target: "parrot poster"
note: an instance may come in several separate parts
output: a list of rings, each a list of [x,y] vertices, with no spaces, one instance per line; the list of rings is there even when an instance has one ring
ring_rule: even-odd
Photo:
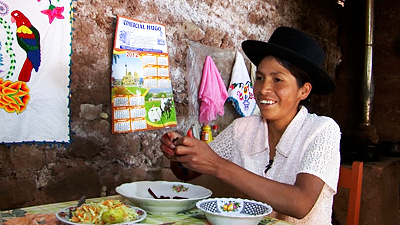
[[[70,83],[72,44],[72,23],[73,19],[72,6],[72,0],[0,0],[0,145],[14,143],[70,143],[70,114],[69,103],[70,91],[69,87]]]
[[[19,75],[18,80],[20,81],[29,82],[31,75],[33,67],[37,73],[40,66],[41,59],[40,54],[40,35],[37,29],[34,27],[26,16],[18,10],[16,10],[11,13],[11,22],[16,24],[17,28],[16,33],[17,41],[20,47],[26,52],[27,56],[26,60],[25,60]]]

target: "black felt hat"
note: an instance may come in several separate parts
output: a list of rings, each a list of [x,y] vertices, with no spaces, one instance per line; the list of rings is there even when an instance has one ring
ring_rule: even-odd
[[[333,92],[335,88],[335,85],[331,77],[324,70],[320,69],[325,56],[324,52],[321,47],[316,41],[306,34],[293,28],[287,27],[278,27],[267,42],[251,40],[247,40],[242,43],[242,49],[249,59],[257,66],[265,56],[271,55],[290,62],[299,67],[303,70],[311,77],[313,85],[312,89],[312,93],[319,95],[327,94]]]

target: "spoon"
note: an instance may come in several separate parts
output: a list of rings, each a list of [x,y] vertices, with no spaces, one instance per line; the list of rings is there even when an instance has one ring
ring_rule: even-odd
[[[72,213],[74,210],[75,212],[77,208],[81,206],[81,205],[85,203],[86,198],[85,194],[84,196],[82,196],[75,207],[70,207],[69,210],[69,217],[72,218]]]

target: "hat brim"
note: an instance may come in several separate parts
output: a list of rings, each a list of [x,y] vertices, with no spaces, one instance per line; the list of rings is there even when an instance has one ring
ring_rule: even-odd
[[[252,40],[247,40],[242,43],[242,48],[247,57],[252,61],[252,63],[258,67],[259,64],[264,57],[271,55],[276,57],[290,62],[297,66],[303,70],[311,77],[313,84],[312,93],[319,95],[328,94],[335,90],[335,85],[332,79],[329,74],[328,74],[318,66],[306,58],[289,49],[280,46],[265,42]]]

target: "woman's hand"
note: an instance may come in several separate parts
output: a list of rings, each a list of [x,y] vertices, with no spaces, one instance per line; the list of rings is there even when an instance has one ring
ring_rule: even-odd
[[[175,132],[166,132],[161,138],[161,143],[160,147],[163,153],[168,159],[172,161],[176,161],[175,150],[176,146],[174,143],[175,140],[182,138],[182,135],[179,134]]]
[[[161,138],[161,143],[160,147],[164,155],[171,161],[171,168],[176,176],[181,179],[185,180],[190,179],[204,173],[211,175],[215,175],[217,171],[217,165],[221,165],[221,161],[226,161],[221,158],[210,148],[208,144],[201,140],[187,136],[183,136],[175,132],[169,132],[164,134]],[[188,176],[191,178],[183,177],[180,174],[182,168],[176,169],[182,166],[197,173],[194,173],[195,176]],[[184,173],[192,174],[190,171]]]
[[[174,141],[175,148],[174,155],[177,161],[181,162],[183,166],[191,170],[204,174],[215,175],[216,171],[216,166],[223,159],[218,156],[209,146],[208,144],[203,141],[198,139],[185,136],[178,139]]]

